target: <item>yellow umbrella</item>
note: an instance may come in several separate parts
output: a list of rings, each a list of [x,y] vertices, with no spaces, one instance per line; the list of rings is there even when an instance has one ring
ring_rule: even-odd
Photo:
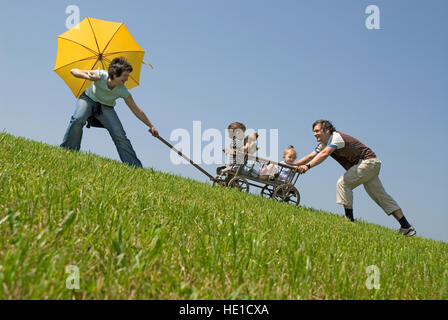
[[[77,98],[91,85],[91,81],[77,78],[71,75],[70,70],[74,68],[85,70],[107,69],[112,60],[117,57],[124,57],[133,67],[133,71],[130,75],[126,85],[129,90],[139,84],[140,72],[143,61],[144,51],[138,44],[129,32],[123,23],[111,22],[87,17],[76,26],[62,34],[58,36],[58,47],[56,60],[54,70],[66,83]]]

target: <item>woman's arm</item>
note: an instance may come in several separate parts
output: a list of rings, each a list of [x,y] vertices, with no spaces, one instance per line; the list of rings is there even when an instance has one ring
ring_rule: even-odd
[[[138,119],[140,120],[150,128],[149,131],[153,134],[151,135],[156,136],[158,135],[158,131],[157,130],[150,121],[148,117],[146,115],[136,104],[134,100],[130,94],[128,98],[124,99],[127,105]]]
[[[71,73],[74,77],[87,80],[93,81],[97,81],[101,79],[101,76],[98,74],[94,73],[94,71],[92,70],[85,70],[75,69],[71,69]]]

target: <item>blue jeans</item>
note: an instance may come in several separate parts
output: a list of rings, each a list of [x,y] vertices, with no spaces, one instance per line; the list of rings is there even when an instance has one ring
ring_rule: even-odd
[[[102,105],[101,107],[102,113],[95,116],[108,131],[117,149],[121,161],[135,167],[143,167],[135,152],[129,140],[113,107]],[[93,109],[95,102],[83,94],[77,101],[75,111],[71,118],[69,125],[64,136],[63,141],[60,147],[72,150],[79,150],[82,138],[83,128],[86,123],[88,118],[92,115]]]

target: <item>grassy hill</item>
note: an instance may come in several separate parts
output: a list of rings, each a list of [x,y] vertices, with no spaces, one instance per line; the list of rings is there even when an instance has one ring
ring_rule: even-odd
[[[0,133],[0,299],[301,299],[448,299],[448,244],[418,237],[406,238],[389,229],[363,222],[350,223],[340,216],[303,207],[297,207],[218,186],[213,186],[148,169],[134,169],[126,165],[90,154],[69,151]],[[366,268],[375,265],[379,274],[379,289],[367,289],[374,275]],[[67,289],[77,285],[75,271],[79,270],[79,289]]]

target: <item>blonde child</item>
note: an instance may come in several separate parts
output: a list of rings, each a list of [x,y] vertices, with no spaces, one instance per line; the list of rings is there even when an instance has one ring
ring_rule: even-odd
[[[265,178],[275,179],[275,177],[279,180],[285,181],[288,177],[291,169],[276,165],[270,164],[261,168],[259,175]],[[284,150],[283,155],[283,159],[285,159],[279,163],[290,165],[293,166],[295,161],[297,157],[297,153],[294,147],[291,145]]]
[[[297,157],[297,153],[295,149],[292,145],[290,145],[284,150],[283,157],[284,161],[279,162],[281,163],[293,166],[295,161]],[[277,171],[278,169],[279,173],[278,179],[283,181],[287,180],[288,177],[290,173],[291,169],[279,166],[277,166]]]

